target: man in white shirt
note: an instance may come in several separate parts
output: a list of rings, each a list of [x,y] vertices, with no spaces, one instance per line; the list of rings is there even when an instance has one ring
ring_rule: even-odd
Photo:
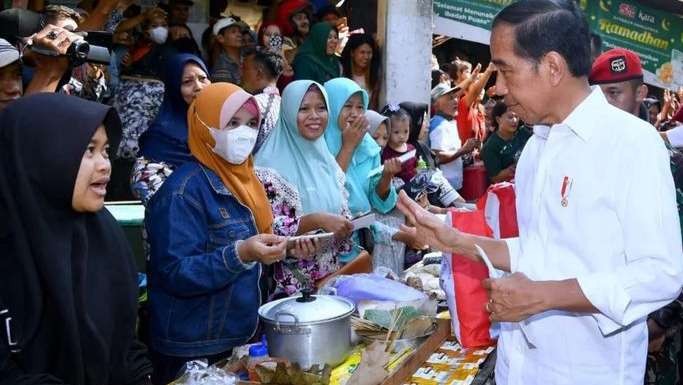
[[[598,88],[589,88],[587,77],[590,70],[589,30],[583,15],[573,1],[527,0],[508,6],[494,18],[491,40],[492,60],[498,69],[496,91],[523,121],[536,125],[518,163],[516,175],[517,212],[520,237],[498,241],[464,234],[452,229],[402,195],[398,205],[415,223],[418,240],[441,250],[480,257],[474,245],[480,245],[497,268],[513,273],[505,278],[488,280],[483,283],[490,291],[490,301],[485,305],[493,321],[505,322],[500,336],[496,372],[497,385],[639,385],[643,383],[647,348],[646,316],[678,297],[683,279],[683,256],[674,189],[666,147],[655,131],[645,122],[610,105]]]
[[[460,141],[455,118],[457,110],[458,98],[462,90],[458,87],[452,87],[445,83],[439,83],[431,90],[431,98],[435,114],[430,121],[429,133],[430,147],[437,157],[440,164],[439,167],[450,184],[457,190],[462,187],[463,179],[463,167],[462,156],[470,153],[477,147],[478,143],[475,139],[470,139],[462,147]]]

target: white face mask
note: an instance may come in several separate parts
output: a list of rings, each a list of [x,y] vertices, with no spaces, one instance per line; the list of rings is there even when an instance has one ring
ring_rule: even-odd
[[[246,125],[242,125],[234,129],[228,130],[218,130],[208,126],[210,132],[216,143],[213,149],[214,152],[231,164],[238,165],[244,163],[248,158],[255,146],[258,134],[257,130]]]
[[[168,30],[166,27],[160,26],[149,30],[150,39],[155,43],[158,44],[162,44],[166,42],[168,35]]]

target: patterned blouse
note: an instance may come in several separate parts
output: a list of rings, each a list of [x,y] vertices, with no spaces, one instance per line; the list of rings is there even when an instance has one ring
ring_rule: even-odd
[[[351,252],[354,243],[349,239],[340,241],[335,239],[329,242],[324,242],[319,253],[310,260],[300,260],[293,262],[286,261],[275,264],[275,270],[274,277],[277,284],[277,289],[288,295],[292,295],[304,288],[308,288],[315,289],[315,282],[320,280],[337,271],[341,266],[339,255]],[[345,180],[345,175],[339,168],[336,177],[338,186],[342,194],[342,210],[339,214],[347,218],[351,219],[351,214],[348,205],[348,192],[344,186]],[[297,200],[300,204],[297,207],[298,212],[301,212],[300,200],[297,193]],[[276,211],[274,205],[272,210]]]
[[[352,246],[351,240],[339,241],[335,240],[323,245],[319,253],[310,260],[301,260],[294,262],[287,261],[278,263],[274,266],[274,276],[278,291],[291,295],[336,271],[341,267],[338,258],[339,254],[348,252]],[[273,169],[255,167],[255,174],[264,187],[272,208],[274,220],[273,225],[273,233],[282,236],[296,236],[302,215],[302,208],[299,194],[297,189],[283,178]],[[133,193],[145,206],[173,171],[173,167],[163,162],[154,162],[139,156],[135,162],[131,178],[131,186]],[[344,175],[340,170],[337,176],[338,185],[343,192],[342,216],[351,218],[348,206],[348,194],[343,186],[345,179]],[[143,230],[143,236],[146,245],[146,234]]]

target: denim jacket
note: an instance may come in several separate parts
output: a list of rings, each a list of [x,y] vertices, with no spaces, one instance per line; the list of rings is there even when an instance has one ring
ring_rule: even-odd
[[[256,235],[257,231],[251,211],[234,197],[215,173],[196,162],[190,162],[177,169],[149,202],[145,222],[150,245],[149,280],[149,294],[151,318],[150,333],[152,348],[163,354],[182,357],[197,357],[222,353],[247,342],[254,334],[257,326],[260,291],[258,283],[261,272],[260,263],[242,263],[237,254],[237,241]]]

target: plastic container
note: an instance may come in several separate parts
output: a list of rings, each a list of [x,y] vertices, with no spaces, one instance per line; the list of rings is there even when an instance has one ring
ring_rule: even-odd
[[[265,334],[264,334],[260,343],[255,344],[249,348],[248,373],[249,377],[249,381],[260,382],[260,378],[257,373],[255,369],[257,365],[263,362],[271,360],[268,354],[268,349]]]
[[[421,157],[419,157],[418,160],[416,170],[417,168],[418,172],[422,171],[423,172],[428,170],[428,166],[424,159]]]

